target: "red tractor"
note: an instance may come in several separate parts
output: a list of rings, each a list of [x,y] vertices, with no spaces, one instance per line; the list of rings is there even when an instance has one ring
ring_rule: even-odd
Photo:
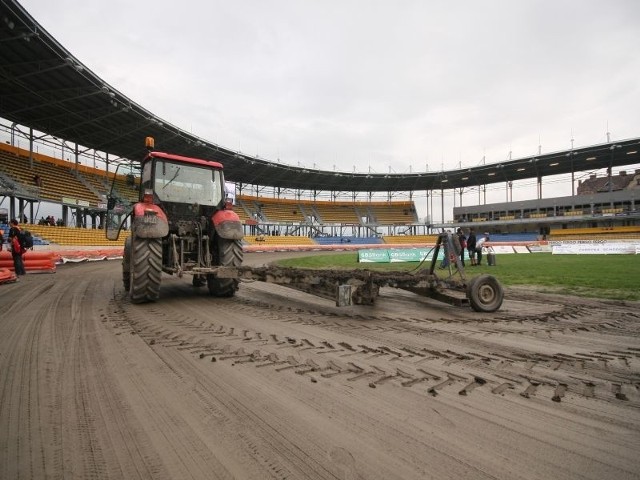
[[[116,187],[116,174],[107,205],[107,239],[116,240],[129,219],[131,234],[125,241],[122,269],[124,287],[133,303],[156,301],[159,297],[162,272],[182,277],[185,273],[193,276],[193,286],[207,286],[211,295],[222,297],[233,296],[238,287],[239,279],[231,273],[224,274],[224,267],[240,267],[243,259],[242,245],[243,231],[241,222],[226,194],[222,165],[217,162],[154,151],[154,138],[146,137],[148,153],[142,161],[138,202],[132,205],[123,200]]]

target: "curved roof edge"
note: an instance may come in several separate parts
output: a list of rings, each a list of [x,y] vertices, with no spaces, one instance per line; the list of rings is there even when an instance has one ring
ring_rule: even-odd
[[[520,158],[499,163],[439,172],[387,174],[348,173],[295,167],[269,161],[234,151],[193,135],[159,118],[106,83],[77,59],[52,36],[15,0],[2,0],[2,19],[0,23],[0,40],[4,48],[0,49],[0,111],[3,118],[65,140],[124,159],[138,161],[145,156],[144,137],[154,136],[159,150],[176,154],[213,160],[223,164],[226,178],[237,183],[305,190],[377,192],[431,190],[461,188],[640,163],[640,138]]]

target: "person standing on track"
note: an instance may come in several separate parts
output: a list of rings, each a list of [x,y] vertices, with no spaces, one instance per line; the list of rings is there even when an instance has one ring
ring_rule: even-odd
[[[26,273],[22,256],[26,253],[22,246],[21,239],[21,230],[18,225],[18,221],[13,218],[10,222],[9,238],[16,277],[17,276],[25,275]]]
[[[461,264],[464,268],[465,266],[465,251],[467,247],[467,238],[464,234],[464,232],[461,227],[457,229],[457,234],[460,246],[460,256]]]
[[[488,232],[485,232],[483,237],[477,240],[476,244],[477,264],[477,265],[481,265],[482,255],[483,248],[486,248],[484,244],[490,240]]]
[[[475,252],[476,246],[476,237],[474,228],[470,228],[469,233],[467,240],[467,248],[471,265],[473,266],[476,265],[476,250]]]

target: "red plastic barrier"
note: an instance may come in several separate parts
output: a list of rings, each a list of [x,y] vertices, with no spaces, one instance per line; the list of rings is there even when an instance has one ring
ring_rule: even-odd
[[[5,269],[10,268],[12,271],[13,267],[13,261],[10,252],[5,251],[1,251],[3,252],[0,252],[0,269]]]
[[[23,257],[25,268],[26,271],[31,272],[37,271],[42,272],[55,272],[56,267],[53,253],[49,251],[43,252],[28,251]]]
[[[0,284],[7,283],[15,282],[17,279],[16,275],[10,270],[6,268],[0,268]]]
[[[123,248],[115,248],[113,249],[89,250],[59,250],[55,252],[56,256],[56,263],[60,264],[70,262],[75,263],[87,261],[99,261],[111,259],[122,258],[123,252]]]
[[[50,268],[55,265],[51,259],[45,259],[41,260],[38,259],[34,260],[24,260],[25,269],[29,270],[44,269]]]
[[[23,255],[23,259],[26,261],[31,260],[49,260],[53,255],[51,251],[33,251],[29,250]]]
[[[56,268],[54,254],[50,251],[43,251],[41,252],[29,251],[23,255],[23,263],[27,272],[54,272]],[[14,271],[14,266],[13,259],[10,252],[0,252],[0,269],[4,268],[9,270]]]

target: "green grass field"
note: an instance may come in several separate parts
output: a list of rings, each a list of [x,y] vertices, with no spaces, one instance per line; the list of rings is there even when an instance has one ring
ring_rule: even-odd
[[[537,291],[609,299],[639,301],[640,297],[640,255],[553,255],[549,253],[536,253],[534,254],[517,254],[497,255],[497,265],[490,267],[486,265],[472,267],[468,266],[465,271],[468,277],[476,276],[481,273],[489,273],[494,276],[505,286],[528,285]],[[310,256],[280,261],[279,265],[292,267],[341,269],[362,268],[386,271],[410,271],[417,267],[418,263],[404,263],[382,264],[369,263],[363,264],[357,262],[357,252]]]

